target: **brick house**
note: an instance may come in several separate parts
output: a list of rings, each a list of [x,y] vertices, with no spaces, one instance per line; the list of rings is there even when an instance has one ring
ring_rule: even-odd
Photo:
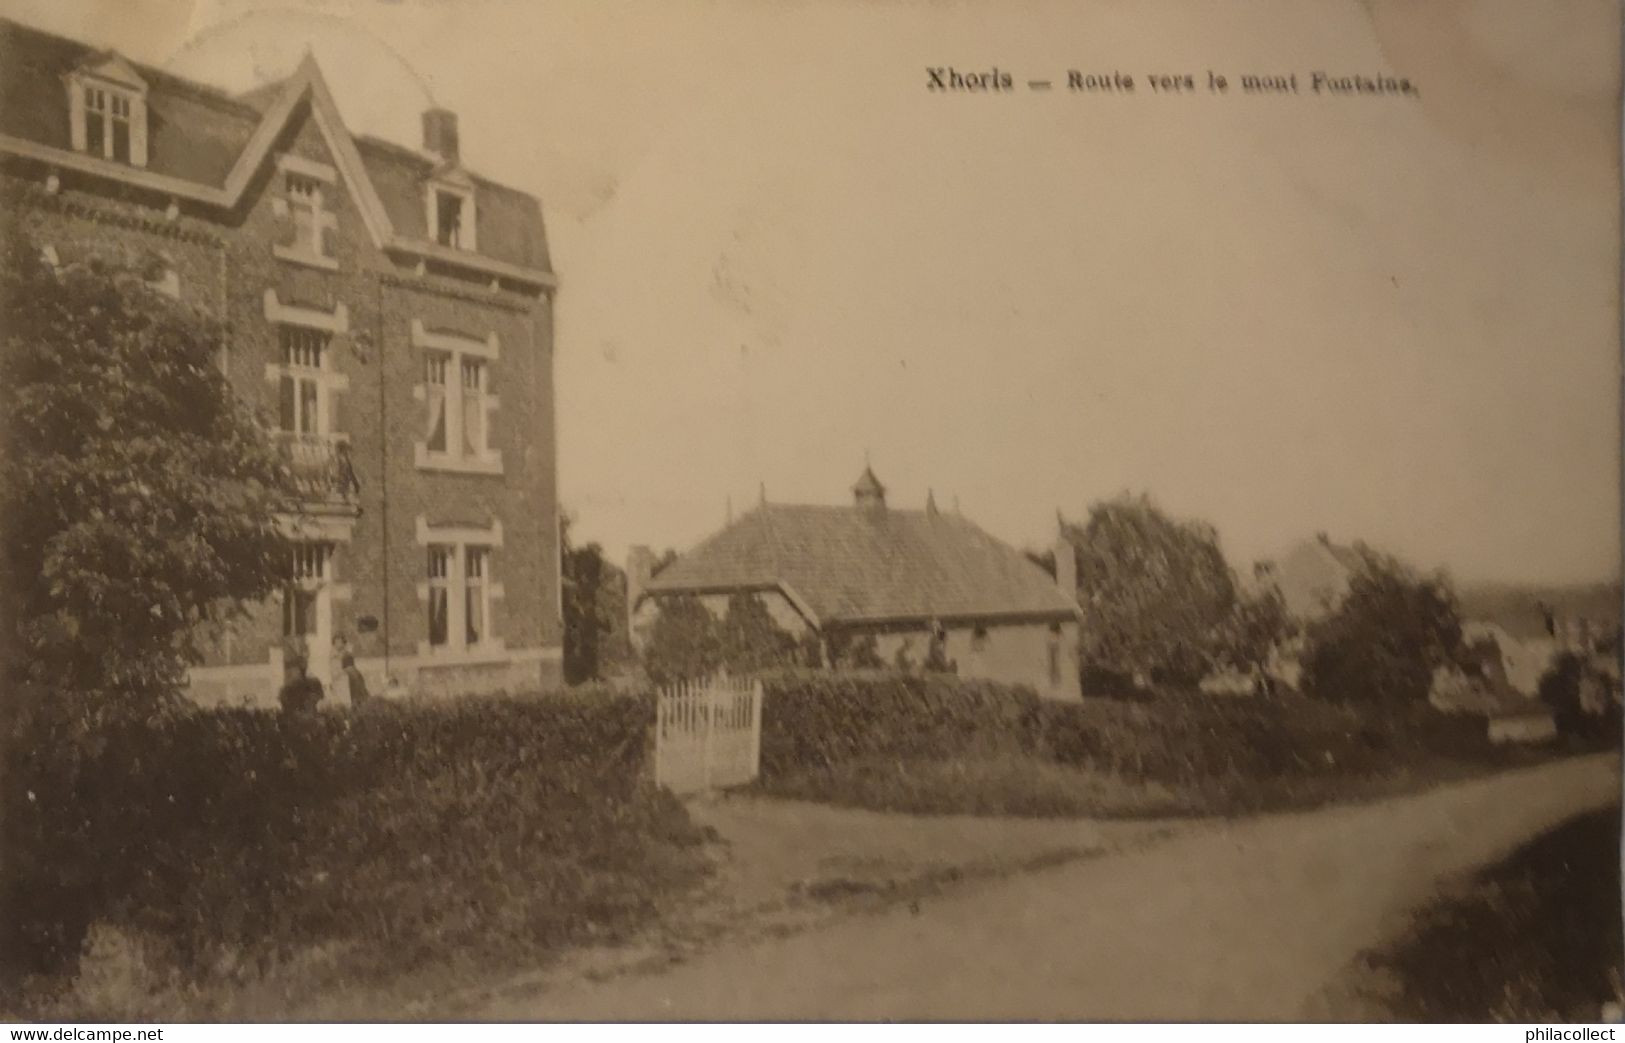
[[[637,644],[666,598],[692,595],[719,617],[735,593],[755,593],[779,626],[799,638],[813,632],[823,640],[873,637],[881,661],[922,665],[935,639],[961,676],[1026,685],[1049,699],[1080,699],[1078,649],[1078,605],[1039,565],[955,512],[941,512],[929,496],[923,511],[888,507],[884,487],[867,467],[854,487],[851,507],[761,504],[655,574],[648,548],[632,548],[627,568],[630,630]]]
[[[300,655],[343,701],[337,652],[350,646],[373,690],[440,693],[532,689],[559,681],[561,637],[552,338],[553,277],[539,204],[533,197],[483,179],[460,164],[456,115],[438,108],[424,113],[421,150],[350,134],[312,57],[282,81],[236,97],[59,37],[0,19],[0,198],[10,234],[29,234],[52,264],[112,252],[143,266],[153,285],[224,320],[229,332],[218,359],[238,394],[258,409],[303,480],[306,503],[284,522],[300,541],[283,594],[219,640],[190,678],[191,694],[202,702],[273,703],[288,655]]]

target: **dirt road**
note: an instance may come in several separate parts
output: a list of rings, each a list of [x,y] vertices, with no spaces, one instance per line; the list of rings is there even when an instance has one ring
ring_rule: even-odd
[[[1324,1004],[1355,956],[1403,926],[1408,912],[1430,897],[1439,881],[1483,863],[1576,813],[1619,799],[1619,759],[1597,756],[1552,764],[1373,804],[1196,826],[1149,847],[986,883],[787,938],[724,947],[666,971],[505,999],[482,1012],[483,1018],[544,1020],[1026,1019],[1289,1020],[1343,1013]]]

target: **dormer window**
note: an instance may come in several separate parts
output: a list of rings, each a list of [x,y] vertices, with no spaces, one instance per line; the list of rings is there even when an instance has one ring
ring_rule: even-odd
[[[147,84],[127,62],[115,54],[100,61],[82,66],[68,76],[70,135],[74,149],[92,156],[140,167],[147,164]]]
[[[456,250],[473,251],[477,249],[476,236],[477,220],[475,183],[467,173],[456,167],[443,167],[430,177],[426,185],[426,233],[441,246]]]
[[[458,250],[476,251],[476,205],[474,180],[461,166],[459,155],[459,139],[456,115],[448,110],[433,108],[423,113],[424,151],[439,161],[426,180],[425,233],[441,246]]]
[[[471,181],[466,185],[459,183],[432,183],[429,188],[429,225],[431,233],[438,244],[453,249],[473,251],[475,247],[475,202]]]
[[[461,195],[443,190],[437,190],[435,194],[436,224],[436,240],[442,245],[460,249],[462,245],[463,199]]]
[[[85,87],[86,126],[86,151],[120,162],[128,163],[130,159],[131,133],[130,121],[131,103],[130,98],[96,87]]]
[[[335,243],[337,217],[332,204],[336,199],[337,173],[331,166],[291,154],[283,154],[277,160],[281,191],[272,201],[273,211],[289,225],[284,225],[283,240],[273,245],[273,252],[278,258],[329,269],[336,268]]]

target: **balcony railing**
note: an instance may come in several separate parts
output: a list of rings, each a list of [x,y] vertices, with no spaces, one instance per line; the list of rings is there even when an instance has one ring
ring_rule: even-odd
[[[357,509],[360,487],[351,458],[347,441],[336,437],[282,432],[278,434],[278,444],[293,474],[302,502],[308,505]]]

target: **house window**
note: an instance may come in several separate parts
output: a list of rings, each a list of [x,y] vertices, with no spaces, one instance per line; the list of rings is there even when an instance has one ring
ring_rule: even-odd
[[[429,545],[428,552],[428,642],[433,649],[447,646],[450,631],[449,622],[451,567],[456,547],[444,545]]]
[[[295,230],[294,247],[317,255],[324,254],[322,233],[323,197],[321,184],[317,179],[291,171],[286,173],[286,196]]]
[[[452,461],[481,461],[491,456],[488,433],[487,413],[492,404],[488,392],[489,366],[483,359],[458,356],[451,353],[430,350],[425,353],[423,396],[426,408],[424,450]],[[453,372],[457,375],[456,387],[450,386]]]
[[[133,99],[128,95],[100,87],[86,85],[83,89],[84,133],[84,151],[118,162],[131,163],[133,159]]]
[[[281,192],[273,197],[274,214],[291,226],[291,237],[273,244],[273,252],[278,258],[332,270],[338,266],[332,250],[333,236],[329,234],[337,229],[337,217],[331,205],[335,197],[336,171],[328,165],[294,154],[282,154],[277,160]]]
[[[489,614],[489,592],[486,580],[488,569],[489,552],[487,548],[470,546],[465,548],[465,642],[468,647],[476,647],[484,643],[487,632],[487,621]]]
[[[438,189],[435,193],[436,239],[441,245],[457,248],[462,248],[464,198],[458,194]]]
[[[279,402],[279,418],[281,431],[300,435],[315,436],[326,434],[326,381],[323,374],[330,336],[325,331],[287,324],[280,326],[282,357]]]
[[[464,333],[432,330],[415,318],[412,323],[412,345],[422,352],[423,380],[413,388],[413,397],[423,404],[422,433],[413,450],[417,468],[497,475],[502,473],[501,452],[494,447],[490,418],[499,403],[492,387],[498,375],[494,369],[500,347],[494,334],[482,340]]]
[[[460,543],[432,543],[427,545],[427,573],[426,594],[428,625],[427,643],[429,651],[478,649],[492,646],[491,603],[496,591],[491,576],[491,546]]]
[[[447,418],[448,408],[447,381],[451,358],[443,353],[431,352],[425,356],[425,397],[427,405],[427,429],[425,445],[430,452],[447,453]]]
[[[437,175],[428,182],[425,189],[425,227],[427,235],[440,245],[453,249],[471,251],[477,249],[476,238],[477,224],[475,182],[461,171],[454,169]]]
[[[483,455],[488,449],[485,434],[485,415],[484,400],[486,365],[481,359],[462,359],[461,364],[461,413],[463,438],[462,449],[463,455],[471,458]]]
[[[1051,625],[1047,649],[1048,657],[1048,668],[1049,684],[1054,685],[1062,684],[1061,654],[1061,633],[1059,625]]]
[[[325,543],[302,543],[295,546],[292,555],[290,573],[284,589],[283,608],[283,637],[310,637],[317,632],[316,606],[319,587],[326,578],[329,549]]]

